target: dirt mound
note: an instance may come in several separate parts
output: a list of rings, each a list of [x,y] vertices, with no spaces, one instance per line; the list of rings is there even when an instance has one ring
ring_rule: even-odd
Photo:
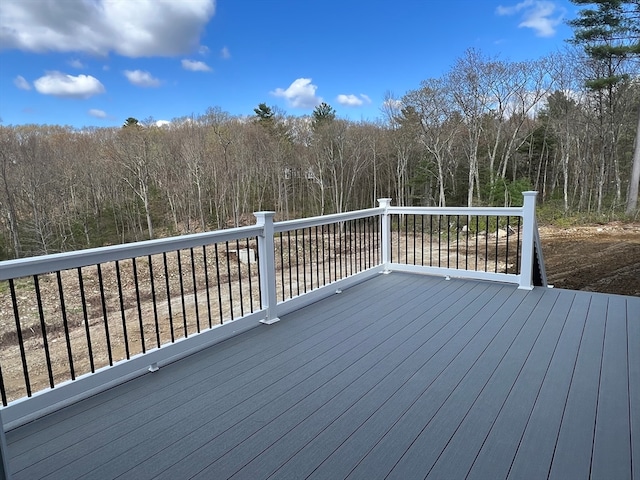
[[[607,293],[640,296],[640,223],[626,224],[615,222],[604,225],[594,225],[563,228],[544,226],[540,228],[543,253],[549,283],[558,288],[593,291]]]

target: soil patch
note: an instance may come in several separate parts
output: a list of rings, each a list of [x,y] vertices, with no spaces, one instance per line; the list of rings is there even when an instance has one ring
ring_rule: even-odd
[[[543,254],[549,283],[559,288],[636,296],[640,296],[640,223],[627,224],[615,222],[604,225],[593,225],[562,228],[551,226],[544,226],[540,228]]]

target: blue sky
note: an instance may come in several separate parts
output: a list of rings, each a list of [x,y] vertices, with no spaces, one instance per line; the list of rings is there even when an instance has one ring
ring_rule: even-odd
[[[356,120],[374,120],[379,116],[386,91],[401,96],[425,79],[442,76],[467,49],[476,48],[486,55],[514,61],[532,59],[563,49],[572,32],[564,23],[575,16],[575,7],[567,0],[396,0],[391,2],[354,0],[47,0],[1,0],[0,5],[0,116],[3,125],[52,124],[83,126],[120,126],[127,117],[160,121],[204,113],[208,107],[217,107],[234,115],[250,115],[261,101],[293,115],[308,115],[321,100],[333,106],[340,117]]]

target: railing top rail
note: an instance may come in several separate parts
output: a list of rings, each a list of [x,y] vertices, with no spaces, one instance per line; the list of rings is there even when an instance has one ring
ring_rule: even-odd
[[[150,240],[125,244],[73,251],[5,261],[0,263],[0,280],[5,280],[93,265],[156,254],[165,252],[198,247],[215,243],[257,236],[262,232],[262,228],[257,226],[248,226],[167,238]]]
[[[278,222],[274,224],[274,232],[277,233],[298,229],[302,229],[317,226],[329,224],[337,222],[346,221],[379,215],[385,212],[385,208],[377,207],[378,208],[373,208],[341,213],[325,215],[313,217]]]
[[[387,212],[391,214],[411,214],[422,215],[426,214],[435,215],[452,215],[501,216],[523,216],[524,212],[523,207],[401,207],[395,206],[387,208]]]

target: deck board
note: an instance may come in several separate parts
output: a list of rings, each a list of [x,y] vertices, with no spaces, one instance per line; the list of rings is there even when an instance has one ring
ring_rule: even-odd
[[[595,436],[592,457],[592,465],[591,474],[597,478],[603,478],[606,474],[611,478],[623,480],[631,478],[631,465],[630,436],[619,435],[619,431],[630,431],[629,420],[629,396],[618,394],[628,389],[628,376],[627,349],[621,347],[627,345],[627,323],[622,313],[626,316],[626,303],[622,297],[610,297],[608,300],[601,371],[596,418]]]
[[[517,448],[533,409],[534,404],[539,395],[544,378],[548,371],[553,356],[556,351],[573,299],[568,298],[564,301],[555,303],[532,349],[520,371],[497,417],[485,439],[468,474],[468,478],[507,478]],[[434,474],[437,478],[438,470],[434,469]]]
[[[590,298],[585,296],[576,296],[567,317],[566,324],[561,334],[550,364],[523,433],[517,444],[517,449],[507,477],[514,480],[525,478],[546,478],[553,457],[555,442],[558,436],[571,381],[590,303]]]
[[[591,462],[602,357],[602,351],[606,317],[607,296],[593,296],[587,314],[583,337],[581,342],[558,437],[556,443],[555,450],[550,469],[549,478],[561,480],[573,476],[577,478],[589,478]]]
[[[640,408],[636,408],[640,403],[640,348],[637,347],[640,336],[640,298],[627,298],[627,341],[629,385],[630,425],[631,431],[630,438],[632,458],[632,478],[636,479],[640,478]]]
[[[551,289],[519,290],[511,285],[396,273],[377,277],[287,315],[274,325],[256,327],[196,354],[18,428],[6,434],[15,479],[204,478],[416,478],[580,478],[638,478],[640,434],[640,298]]]
[[[414,478],[424,476],[432,470],[439,472],[442,468],[446,469],[448,478],[464,478],[472,464],[483,442],[498,414],[540,332],[545,324],[552,307],[557,299],[557,291],[553,301],[541,303],[534,308],[523,327],[487,381],[481,387],[480,392],[471,390],[469,400],[458,406],[453,403],[446,403],[429,424],[422,428],[419,435],[392,469],[389,478]],[[421,414],[420,410],[414,409],[410,422],[417,422]],[[437,472],[432,478],[438,478]],[[461,392],[466,395],[466,388]]]

